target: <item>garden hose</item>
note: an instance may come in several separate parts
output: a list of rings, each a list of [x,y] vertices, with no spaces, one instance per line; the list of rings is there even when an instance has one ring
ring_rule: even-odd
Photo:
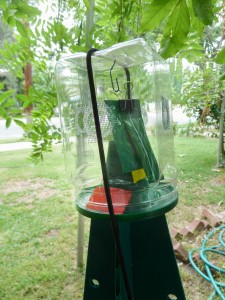
[[[206,280],[211,283],[214,289],[212,293],[207,300],[213,300],[217,296],[224,300],[225,300],[225,282],[216,280],[216,275],[221,274],[225,281],[225,266],[223,269],[218,267],[209,261],[209,256],[214,253],[218,255],[225,256],[225,225],[218,227],[211,231],[205,238],[202,243],[201,248],[194,249],[189,252],[189,259],[192,266],[199,275]],[[193,255],[195,252],[199,252],[201,261],[203,262],[205,269],[205,273],[202,272],[193,259]],[[216,232],[219,232],[218,236],[219,244],[212,246],[207,246],[207,244],[212,237]],[[223,262],[225,265],[224,261]]]

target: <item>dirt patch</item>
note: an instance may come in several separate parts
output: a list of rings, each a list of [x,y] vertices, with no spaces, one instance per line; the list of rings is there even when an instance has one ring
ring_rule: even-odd
[[[214,190],[208,187],[204,186],[205,187],[194,187],[192,190],[193,195],[195,195],[199,197],[199,196],[203,196],[209,193],[212,193],[213,191]],[[194,196],[193,197],[194,199]]]
[[[210,182],[211,185],[214,186],[222,186],[224,185],[225,187],[225,174],[223,174],[217,177],[218,178],[213,178]]]
[[[30,204],[30,205],[27,206],[28,211],[29,210],[31,210],[35,207],[34,206]]]
[[[15,181],[15,180],[7,182],[4,186],[1,187],[1,194],[2,192],[5,196],[6,195],[13,192],[23,192],[29,190],[34,190],[38,191],[42,189],[44,187],[51,187],[54,185],[54,181],[49,179],[43,178],[38,178],[34,179],[29,179],[25,181]]]
[[[1,189],[1,194],[5,195],[6,196],[11,193],[23,193],[22,197],[18,194],[18,196],[14,202],[19,203],[31,203],[36,200],[44,200],[55,195],[57,191],[54,187],[54,181],[49,179],[42,178],[39,178],[35,179],[29,179],[25,181],[10,181],[5,184]]]
[[[57,237],[59,233],[59,229],[52,229],[46,233],[45,236],[49,238],[56,237]]]
[[[217,205],[208,205],[210,204],[205,205],[201,205],[195,206],[193,200],[193,206],[189,206],[185,205],[182,203],[182,199],[179,200],[181,200],[175,208],[168,213],[167,214],[167,219],[169,223],[169,225],[179,230],[186,226],[190,223],[195,219],[202,219],[202,213],[204,208],[206,208],[210,210],[214,214],[218,214],[224,211],[224,206],[219,204]],[[185,216],[184,214],[185,211]]]
[[[202,211],[204,207],[203,205],[200,205],[196,207],[194,206],[188,206],[181,203],[183,201],[179,201],[181,202],[171,211],[167,214],[167,218],[169,222],[169,224],[176,228],[180,230],[184,227],[188,225],[192,220],[196,218],[200,218],[202,214]],[[184,216],[184,210],[185,212],[185,219]]]

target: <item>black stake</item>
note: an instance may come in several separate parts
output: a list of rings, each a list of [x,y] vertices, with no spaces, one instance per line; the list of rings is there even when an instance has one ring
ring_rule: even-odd
[[[116,246],[117,252],[123,275],[126,290],[127,294],[128,300],[135,300],[132,296],[125,265],[121,244],[119,237],[119,232],[118,223],[116,219],[112,202],[108,177],[105,159],[104,147],[103,146],[102,136],[100,123],[95,88],[91,59],[92,55],[97,49],[92,48],[88,52],[86,58],[87,69],[89,82],[90,91],[92,103],[96,132],[99,152],[102,171],[103,177],[104,186],[108,207],[112,228]]]

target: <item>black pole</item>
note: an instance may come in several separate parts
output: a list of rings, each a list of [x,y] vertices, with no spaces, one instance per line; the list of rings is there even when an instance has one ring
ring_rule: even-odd
[[[129,300],[134,300],[132,296],[125,265],[124,258],[122,251],[121,243],[119,237],[119,232],[118,223],[116,219],[112,202],[108,177],[105,159],[104,147],[103,145],[101,129],[99,117],[95,87],[91,60],[92,54],[99,50],[93,48],[88,51],[86,58],[87,70],[88,74],[89,84],[93,110],[97,139],[101,165],[103,178],[104,186],[108,207],[112,228],[116,246],[118,256],[121,267],[128,299]]]

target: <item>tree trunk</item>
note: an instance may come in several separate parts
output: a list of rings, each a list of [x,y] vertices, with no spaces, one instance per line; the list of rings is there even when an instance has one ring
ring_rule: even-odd
[[[217,167],[225,167],[225,152],[224,145],[225,141],[224,137],[225,131],[225,97],[223,97],[222,100],[220,113],[219,128],[219,143],[218,150],[217,163]]]
[[[225,167],[225,148],[224,150],[225,139],[224,134],[225,136],[225,99],[224,92],[223,90],[223,94],[221,97],[220,115],[219,122],[219,139],[218,148],[217,163],[217,167]],[[222,11],[223,24],[221,36],[220,40],[218,44],[217,49],[220,49],[225,38],[225,6]],[[223,64],[222,70],[225,71],[225,67]]]
[[[24,73],[25,87],[24,85],[25,95],[29,96],[29,88],[32,84],[32,67],[30,63],[28,61],[24,69]],[[33,105],[30,105],[24,109],[24,112],[26,116],[26,121],[27,123],[31,123],[32,121],[31,116],[31,112],[33,108]],[[29,27],[29,23],[24,23],[24,24],[28,29]],[[28,48],[28,54],[30,50]]]
[[[27,64],[24,70],[25,87],[25,95],[29,96],[29,88],[32,84],[32,67],[30,63],[27,63]],[[31,116],[31,112],[33,108],[33,105],[30,105],[24,109],[24,112],[26,116],[26,121],[27,123],[31,123],[32,121]]]

